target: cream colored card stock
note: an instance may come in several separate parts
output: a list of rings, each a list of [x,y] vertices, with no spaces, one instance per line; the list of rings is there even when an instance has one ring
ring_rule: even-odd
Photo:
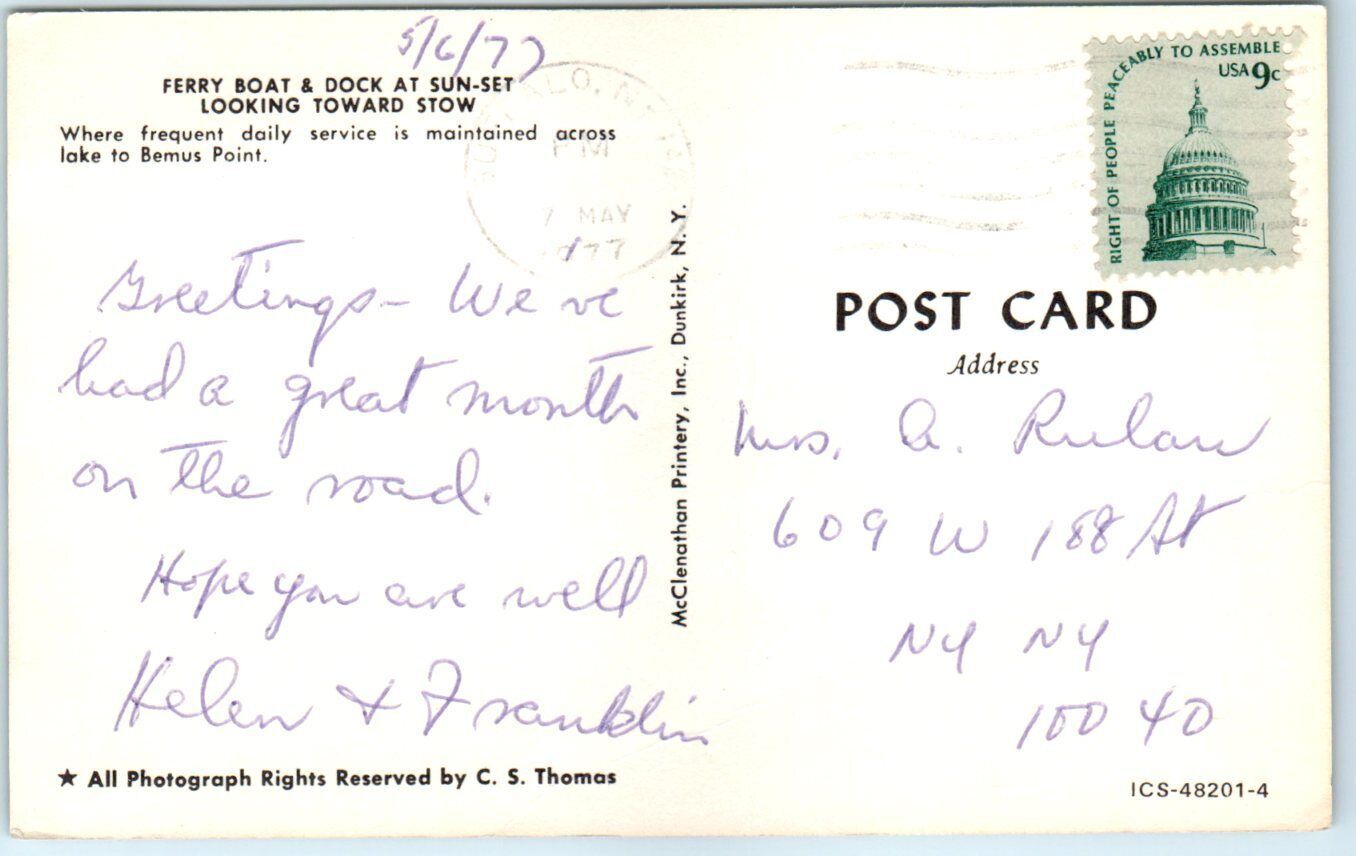
[[[1328,295],[1325,11],[1316,6],[1113,8],[604,11],[385,11],[21,14],[9,18],[10,785],[13,834],[26,837],[813,834],[1321,828],[1330,818]]]

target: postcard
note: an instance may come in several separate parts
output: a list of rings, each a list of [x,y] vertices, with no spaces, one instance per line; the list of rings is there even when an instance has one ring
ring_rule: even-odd
[[[1291,5],[1043,8],[80,12],[12,14],[8,39],[10,833],[25,838],[915,834],[1320,829],[1331,819],[1327,76],[1324,8]]]

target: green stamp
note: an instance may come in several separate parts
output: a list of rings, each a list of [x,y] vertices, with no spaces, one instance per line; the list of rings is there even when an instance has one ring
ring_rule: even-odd
[[[1288,265],[1294,261],[1295,226],[1287,78],[1289,60],[1304,39],[1298,28],[1286,32],[1262,31],[1249,35],[1215,34],[1090,42],[1088,46],[1092,110],[1097,262],[1103,276]]]

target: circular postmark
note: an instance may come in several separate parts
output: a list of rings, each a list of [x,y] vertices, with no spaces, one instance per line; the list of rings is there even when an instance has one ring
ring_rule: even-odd
[[[534,275],[574,279],[617,277],[636,271],[664,255],[682,223],[674,223],[670,211],[688,212],[692,182],[692,155],[686,135],[667,103],[644,82],[628,73],[596,63],[564,62],[544,65],[505,97],[498,99],[482,121],[487,128],[536,129],[535,139],[469,143],[465,159],[468,204],[485,237],[503,257]]]

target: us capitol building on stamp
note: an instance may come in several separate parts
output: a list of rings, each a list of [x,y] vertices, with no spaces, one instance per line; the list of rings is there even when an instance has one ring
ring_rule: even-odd
[[[1210,131],[1206,121],[1207,109],[1202,102],[1200,86],[1196,84],[1194,102],[1188,113],[1190,124],[1186,135],[1169,149],[1164,158],[1162,170],[1154,182],[1155,200],[1145,211],[1149,224],[1150,238],[1143,250],[1144,261],[1191,259],[1203,254],[1248,255],[1275,255],[1274,251],[1266,246],[1265,225],[1258,231],[1257,208],[1248,195],[1249,182],[1224,142]]]

